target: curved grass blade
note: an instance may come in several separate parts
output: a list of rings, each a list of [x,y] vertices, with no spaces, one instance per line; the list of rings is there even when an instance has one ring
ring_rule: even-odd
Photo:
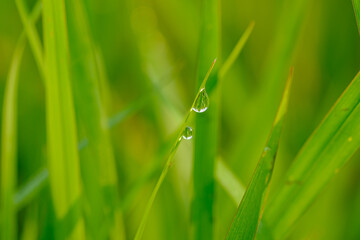
[[[264,149],[249,185],[240,204],[234,219],[231,225],[226,239],[250,240],[255,238],[256,233],[264,205],[268,192],[271,178],[274,166],[284,118],[287,110],[289,95],[293,74],[291,70],[284,92],[273,126],[270,136]]]
[[[5,91],[5,95],[3,111],[2,139],[1,160],[1,195],[0,202],[1,200],[0,208],[2,213],[1,216],[1,239],[16,239],[16,211],[17,207],[13,200],[13,196],[15,192],[17,173],[16,175],[17,158],[16,160],[17,132],[17,97],[18,73],[25,45],[25,33],[23,32],[20,37],[14,54],[7,81]],[[31,14],[29,21],[32,23],[36,21],[40,15],[41,5],[39,1],[35,6]]]
[[[66,215],[75,202],[78,202],[81,196],[79,159],[77,147],[77,135],[74,106],[72,92],[69,65],[69,51],[66,24],[66,15],[64,2],[60,0],[43,0],[43,19],[45,59],[45,73],[46,113],[48,160],[48,165],[52,198],[56,219],[61,219]],[[84,239],[85,237],[83,221],[81,215],[75,224],[71,236],[66,237],[76,239]],[[57,228],[57,236],[61,235],[60,228]]]
[[[360,35],[360,0],[353,0],[353,5],[356,18],[358,29]]]
[[[360,125],[358,120],[360,116],[360,74],[359,72],[352,82],[337,101],[322,122],[307,141],[297,156],[294,162],[288,171],[285,180],[281,186],[279,192],[274,198],[264,214],[264,222],[272,231],[273,239],[284,239],[293,225],[302,215],[327,183],[351,157],[360,146]]]
[[[183,138],[183,134],[189,120],[189,118],[198,98],[200,95],[202,90],[205,86],[217,59],[215,59],[211,67],[208,71],[203,81],[202,82],[190,109],[189,110],[180,128],[179,133],[172,146],[168,157],[164,167],[158,180],[147,204],[142,218],[134,239],[139,240],[141,239],[144,231],[146,222],[155,199],[159,189],[167,174],[167,173],[174,162],[174,157],[179,146]]]
[[[4,103],[2,117],[2,133],[1,140],[2,144],[1,149],[1,199],[0,197],[1,205],[1,239],[16,239],[17,234],[16,211],[15,206],[12,199],[14,194],[17,180],[17,103],[18,75],[21,61],[25,45],[25,39],[23,35],[18,43],[13,57],[5,89]]]
[[[39,69],[40,74],[44,80],[45,77],[44,74],[44,62],[42,45],[38,34],[37,33],[35,25],[31,18],[28,14],[26,6],[24,2],[24,0],[15,0],[16,5],[22,22],[24,26],[25,32],[30,44],[30,46],[33,52],[35,60]],[[42,6],[41,5],[41,1],[38,1],[35,7],[34,6],[34,11],[40,12]]]

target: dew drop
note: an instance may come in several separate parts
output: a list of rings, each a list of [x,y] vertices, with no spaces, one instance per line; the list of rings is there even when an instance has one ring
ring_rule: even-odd
[[[193,131],[191,127],[188,126],[184,129],[182,138],[186,140],[188,140],[192,138],[192,131]]]
[[[270,148],[266,146],[263,151],[262,156],[263,157],[265,157],[267,155],[268,151],[272,150]]]
[[[194,111],[198,113],[200,113],[204,112],[208,109],[209,103],[209,98],[207,93],[204,87],[200,90],[200,92],[195,101],[195,103],[192,109]]]

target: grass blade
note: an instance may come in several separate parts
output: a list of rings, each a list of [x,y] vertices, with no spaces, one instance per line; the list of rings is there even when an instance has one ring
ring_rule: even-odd
[[[6,84],[2,117],[2,132],[1,161],[1,199],[0,197],[1,205],[1,239],[16,239],[17,237],[16,209],[12,199],[14,194],[17,180],[17,100],[18,78],[19,69],[25,45],[25,41],[24,37],[21,37],[15,51],[12,61]]]
[[[237,58],[241,52],[252,32],[255,25],[255,22],[251,22],[250,24],[245,31],[230,54],[221,67],[219,71],[219,78],[221,79],[225,76],[228,71],[232,66]]]
[[[215,64],[215,59],[211,67],[208,71],[204,79],[201,84],[198,92],[197,93],[192,105],[184,119],[177,137],[171,148],[170,152],[165,165],[158,180],[147,204],[142,218],[134,239],[139,240],[141,239],[144,231],[146,222],[155,199],[159,189],[167,174],[170,168],[173,164],[175,154],[180,144],[183,139],[183,135],[191,114],[196,103],[196,100],[200,97],[201,91],[205,86],[209,78],[211,72]]]
[[[359,133],[360,125],[358,121],[360,113],[360,73],[357,75],[312,135],[307,141],[297,156],[293,164],[287,173],[286,178],[281,187],[279,192],[271,202],[270,206],[264,214],[264,223],[270,228],[275,239],[280,239],[284,238],[294,224],[306,210],[327,183],[351,157],[360,146],[360,135]]]
[[[20,238],[18,239],[25,240],[34,240],[39,239],[39,232],[38,234],[39,224],[38,220],[39,218],[39,206],[40,205],[36,204],[30,208],[26,210],[24,224],[22,233]]]
[[[286,76],[286,70],[291,66],[291,60],[300,32],[305,15],[309,0],[296,0],[292,1],[283,1],[282,11],[276,26],[275,37],[269,47],[270,51],[265,62],[265,68],[261,78],[263,82],[257,93],[254,96],[252,102],[245,111],[251,113],[246,121],[245,132],[236,145],[234,157],[236,171],[237,170],[241,171],[241,167],[242,161],[238,161],[239,158],[247,159],[255,165],[253,160],[257,159],[258,152],[260,152],[267,138],[267,134],[270,130],[273,119],[275,117],[277,104],[280,100],[281,94]],[[241,172],[241,176],[247,176],[248,172]],[[262,109],[262,111],[253,111],[253,109]]]
[[[71,73],[74,90],[75,105],[79,117],[78,122],[82,130],[88,141],[88,147],[80,152],[81,168],[85,193],[87,201],[90,206],[90,210],[86,213],[88,226],[87,228],[96,239],[101,239],[105,236],[98,236],[102,232],[97,229],[106,229],[114,226],[103,220],[104,216],[108,219],[112,219],[110,222],[114,223],[115,209],[118,201],[117,182],[117,175],[115,161],[109,136],[107,129],[106,113],[101,96],[99,74],[97,71],[98,65],[93,44],[84,4],[81,0],[66,1],[67,18],[69,38],[69,45],[71,64]],[[104,214],[107,208],[110,214]],[[105,194],[98,193],[105,190]],[[116,232],[120,233],[119,228]]]
[[[238,206],[245,192],[245,189],[238,179],[226,165],[221,158],[218,158],[216,162],[215,173],[216,181],[221,185],[231,198],[236,206]]]
[[[32,49],[35,60],[39,69],[40,74],[44,80],[44,64],[43,51],[40,39],[38,34],[37,33],[35,25],[28,15],[27,9],[23,0],[15,0],[16,5],[21,18],[22,22],[24,26],[25,32],[29,41],[31,49]],[[35,12],[40,12],[41,8],[41,1],[38,1],[34,9]]]
[[[80,199],[81,194],[80,179],[79,158],[77,148],[77,138],[74,107],[70,78],[69,61],[69,54],[66,24],[66,15],[64,2],[59,0],[54,1],[50,0],[43,0],[43,20],[45,55],[45,70],[46,82],[45,86],[46,98],[46,118],[48,153],[48,165],[50,181],[50,185],[55,212],[56,217],[58,221],[66,216],[70,210]],[[74,230],[69,238],[78,239],[85,239],[83,222],[80,216],[80,220],[75,223]],[[72,218],[77,218],[80,212],[76,211]],[[60,228],[58,228],[57,236],[61,236]]]
[[[194,145],[193,176],[193,200],[191,208],[192,212],[192,222],[194,229],[194,239],[213,239],[213,210],[215,161],[217,152],[218,122],[218,104],[219,92],[216,86],[218,81],[218,70],[215,68],[205,88],[211,100],[211,103],[205,112],[196,115],[195,122]],[[202,0],[202,16],[200,30],[200,37],[199,48],[197,86],[200,86],[203,79],[212,60],[218,56],[220,52],[220,21],[219,0]]]
[[[3,111],[2,131],[1,162],[1,195],[0,199],[1,219],[1,239],[15,239],[17,235],[16,232],[16,211],[17,207],[12,198],[14,197],[17,179],[17,100],[18,78],[19,70],[25,45],[25,33],[23,32],[18,41],[12,61],[6,84]],[[40,15],[41,5],[37,2],[28,21],[32,23],[36,21]]]
[[[353,0],[353,5],[356,18],[358,29],[360,35],[360,24],[359,26],[360,22],[360,0]]]
[[[231,225],[226,239],[236,239],[247,240],[254,239],[261,216],[265,200],[266,200],[270,182],[274,166],[284,118],[287,111],[288,102],[293,73],[293,71],[291,70],[277,114],[273,124],[273,128],[269,138],[261,156],[252,178],[238,209],[234,219]]]

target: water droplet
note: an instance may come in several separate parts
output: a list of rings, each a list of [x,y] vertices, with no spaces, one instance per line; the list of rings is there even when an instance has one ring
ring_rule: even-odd
[[[266,146],[263,151],[262,156],[263,157],[264,157],[268,154],[266,153],[271,150],[270,148]]]
[[[200,92],[195,101],[195,103],[192,109],[194,111],[198,113],[200,113],[204,112],[208,109],[209,103],[209,98],[207,93],[204,87],[200,90]]]
[[[191,127],[187,126],[184,130],[183,133],[183,137],[182,135],[183,139],[184,139],[188,140],[192,138],[192,131],[193,131]]]

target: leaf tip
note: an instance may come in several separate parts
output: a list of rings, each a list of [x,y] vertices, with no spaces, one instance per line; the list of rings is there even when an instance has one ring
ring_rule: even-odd
[[[275,125],[283,118],[287,111],[289,98],[290,91],[292,84],[294,71],[294,67],[292,66],[290,69],[288,77],[283,94],[281,101],[276,118],[274,124]]]

